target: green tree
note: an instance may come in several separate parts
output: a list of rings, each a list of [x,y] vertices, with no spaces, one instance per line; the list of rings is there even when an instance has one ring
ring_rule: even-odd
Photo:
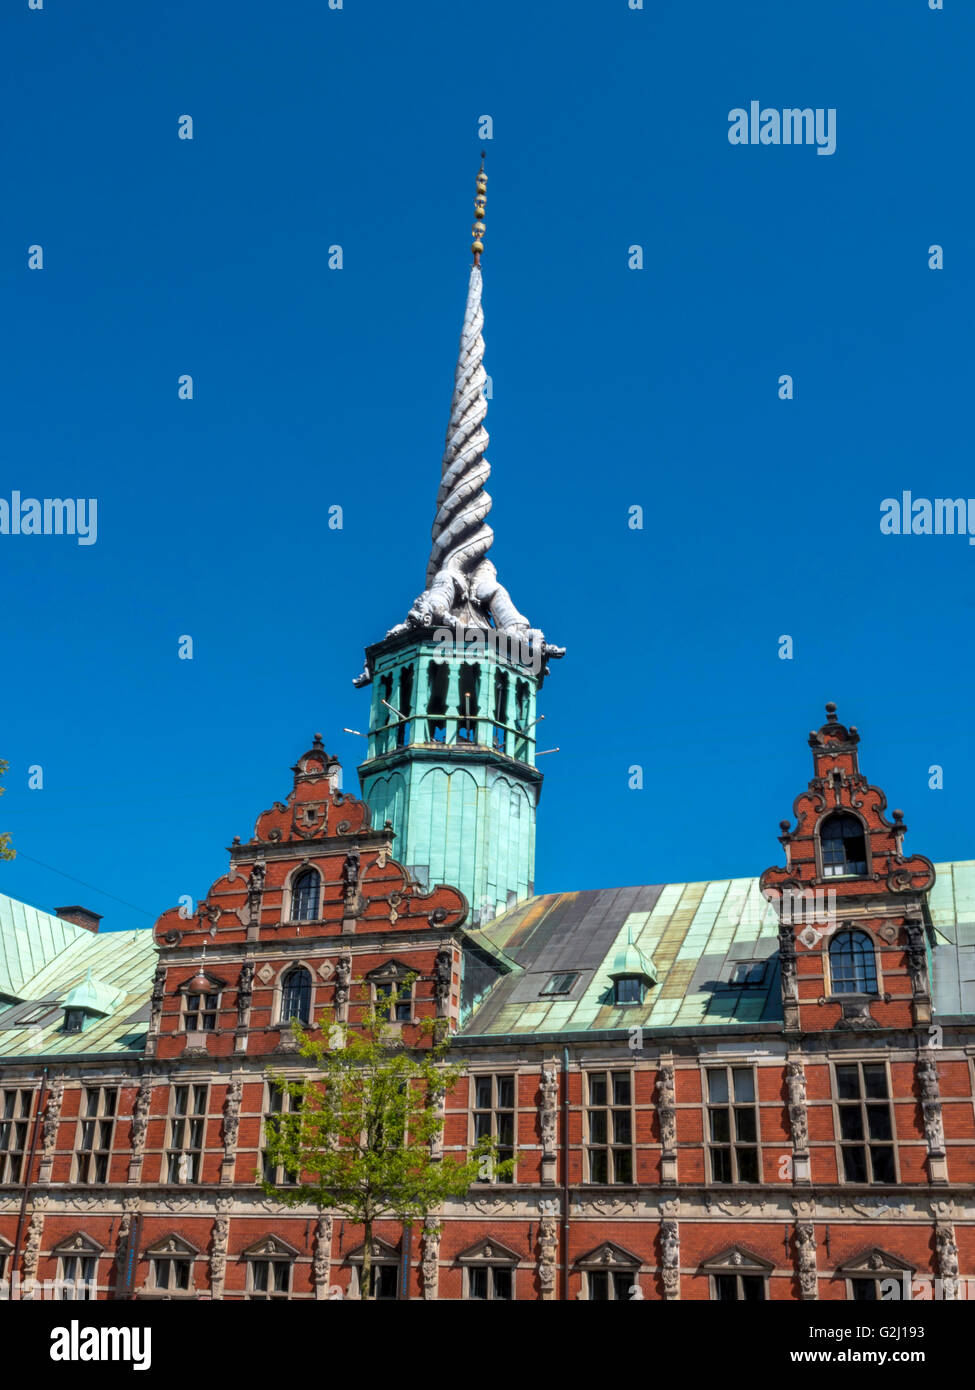
[[[0,832],[0,861],[7,860],[11,860],[16,857],[16,852],[10,844],[11,837],[9,832]],[[8,770],[8,763],[4,760],[0,758],[0,778]],[[3,788],[0,788],[0,796],[3,796]]]
[[[265,1150],[267,1164],[282,1167],[293,1182],[283,1187],[262,1178],[264,1193],[288,1206],[312,1204],[320,1210],[330,1210],[364,1228],[361,1298],[368,1298],[372,1290],[372,1227],[379,1218],[393,1218],[405,1224],[428,1217],[449,1197],[464,1196],[473,1182],[489,1173],[510,1177],[515,1160],[498,1161],[495,1143],[479,1140],[465,1160],[438,1153],[444,1125],[442,1100],[464,1073],[464,1067],[446,1062],[449,1040],[432,1019],[419,1025],[430,1045],[408,1048],[388,1022],[397,997],[395,993],[369,1006],[357,1026],[338,1024],[331,1009],[322,1013],[322,1038],[312,1037],[292,1020],[301,1055],[312,1064],[312,1074],[298,1082],[269,1070],[270,1083],[291,1098],[289,1109],[268,1119]],[[414,976],[399,987],[409,989]]]

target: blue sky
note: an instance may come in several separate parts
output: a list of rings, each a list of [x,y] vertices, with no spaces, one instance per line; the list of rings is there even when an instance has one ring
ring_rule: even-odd
[[[777,825],[812,772],[806,736],[829,698],[862,733],[862,768],[906,814],[909,849],[940,860],[975,856],[969,809],[974,548],[962,537],[880,535],[880,501],[908,489],[928,498],[972,495],[970,78],[975,10],[957,0],[932,13],[924,0],[647,4],[428,1],[424,4],[155,0],[84,5],[14,0],[0,19],[5,118],[0,235],[3,408],[0,495],[97,497],[98,539],[0,535],[3,612],[0,754],[11,762],[0,817],[22,854],[0,868],[0,890],[43,907],[82,901],[116,927],[147,925],[184,892],[199,897],[226,866],[225,847],[291,786],[289,767],[319,729],[353,783],[369,696],[352,688],[364,647],[402,617],[422,586],[467,275],[474,176],[483,143],[489,177],[484,291],[496,563],[519,608],[569,651],[542,691],[548,745],[536,854],[539,891],[747,875],[780,860]],[[836,108],[837,149],[730,145],[728,111],[749,105]],[[193,374],[194,400],[177,400],[180,374]],[[27,270],[27,247],[40,244],[44,270]],[[193,142],[176,138],[182,114],[194,117]],[[944,270],[927,268],[932,243],[944,245]],[[194,637],[194,660],[177,659],[180,635]],[[29,766],[43,767],[44,790],[27,790]],[[344,530],[327,529],[332,504],[344,507]],[[626,525],[633,504],[646,509],[642,532]],[[795,380],[793,401],[777,398],[782,373]],[[644,269],[628,269],[629,246],[643,246]],[[794,659],[778,659],[780,635],[794,638]],[[631,765],[643,766],[644,790],[628,789]],[[343,246],[344,268],[327,268],[332,244]]]

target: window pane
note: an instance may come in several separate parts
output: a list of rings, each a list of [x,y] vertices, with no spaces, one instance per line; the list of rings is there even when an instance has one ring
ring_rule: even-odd
[[[591,1271],[588,1276],[590,1301],[609,1301],[609,1277],[607,1271]]]
[[[836,1070],[837,1084],[837,1091],[839,1099],[855,1099],[860,1097],[859,1072],[858,1066],[837,1066]]]
[[[855,1145],[843,1147],[843,1159],[845,1180],[849,1182],[863,1183],[867,1182],[866,1159],[866,1153],[864,1147]]]
[[[723,1103],[729,1100],[727,1071],[722,1067],[721,1069],[709,1069],[707,1073],[708,1081],[708,1093],[711,1103]]]
[[[754,1075],[752,1069],[734,1069],[733,1076],[735,1101],[740,1102],[753,1102],[755,1098]]]
[[[513,1296],[512,1283],[512,1272],[509,1268],[495,1267],[493,1271],[493,1295],[496,1300],[512,1300]]]
[[[731,1137],[729,1114],[728,1109],[714,1109],[709,1111],[712,1141],[720,1143],[729,1142]]]
[[[631,1098],[631,1079],[629,1073],[613,1073],[613,1101],[615,1105],[629,1105]]]
[[[859,1105],[842,1106],[839,1112],[841,1137],[846,1140],[862,1140],[864,1136],[861,1109]]]
[[[600,1144],[606,1143],[608,1138],[607,1127],[607,1112],[602,1110],[591,1111],[589,1118],[590,1138],[592,1143]]]
[[[715,1301],[738,1301],[737,1277],[733,1275],[722,1275],[714,1275]]]
[[[492,1097],[491,1076],[478,1076],[475,1081],[475,1107],[484,1109],[490,1108],[492,1103]]]
[[[632,1142],[632,1135],[631,1112],[627,1110],[613,1110],[613,1116],[614,1142],[618,1144],[628,1144]]]
[[[262,1292],[266,1291],[268,1286],[268,1262],[261,1260],[254,1260],[252,1263],[252,1281],[254,1290]]]
[[[607,1081],[604,1073],[594,1073],[589,1076],[589,1099],[591,1105],[605,1105],[607,1101]]]
[[[887,1183],[892,1184],[896,1181],[895,1176],[894,1151],[892,1146],[871,1146],[870,1153],[873,1172],[873,1181],[877,1183]]]
[[[867,1105],[869,1133],[871,1139],[891,1139],[892,1135],[890,1109],[888,1103]]]
[[[277,1292],[287,1292],[289,1285],[290,1264],[284,1260],[276,1260],[272,1265],[274,1276],[274,1286]]]
[[[736,1138],[742,1142],[757,1142],[756,1116],[755,1111],[752,1107],[740,1107],[735,1109],[735,1118]]]
[[[865,1095],[869,1098],[888,1098],[887,1074],[886,1066],[871,1064],[863,1067]]]
[[[730,1149],[719,1149],[711,1149],[712,1180],[717,1183],[726,1183],[732,1181],[731,1164],[731,1154]]]
[[[737,1149],[738,1180],[742,1182],[755,1183],[759,1182],[759,1175],[758,1154],[756,1149]]]
[[[472,1267],[468,1270],[468,1281],[469,1297],[474,1300],[486,1300],[488,1296],[488,1271],[486,1267]]]
[[[633,1179],[632,1170],[632,1152],[628,1149],[618,1149],[613,1151],[615,1171],[614,1181],[618,1183],[631,1183]]]
[[[491,1116],[489,1112],[483,1113],[475,1113],[473,1117],[474,1137],[476,1142],[482,1139],[491,1137]]]
[[[602,1149],[597,1149],[589,1151],[590,1181],[597,1184],[605,1184],[608,1180],[608,1168],[607,1151]]]
[[[499,1076],[497,1080],[497,1105],[501,1108],[514,1108],[514,1076]]]
[[[744,1301],[765,1301],[765,1279],[760,1276],[741,1276],[742,1295]]]
[[[183,1260],[170,1261],[174,1265],[175,1287],[181,1289],[189,1289],[190,1262]]]
[[[851,1282],[853,1294],[853,1301],[877,1301],[877,1286],[876,1281],[869,1279],[853,1279]]]
[[[612,1279],[614,1296],[617,1301],[630,1301],[629,1288],[639,1282],[636,1272],[620,1272],[613,1272]]]
[[[514,1142],[514,1116],[512,1112],[498,1114],[497,1120],[497,1142],[500,1147],[512,1147]]]

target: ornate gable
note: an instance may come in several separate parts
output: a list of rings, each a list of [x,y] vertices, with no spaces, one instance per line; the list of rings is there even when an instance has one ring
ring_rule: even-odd
[[[576,1260],[576,1266],[591,1268],[637,1268],[641,1266],[641,1260],[623,1247],[611,1241],[606,1241]]]
[[[74,1255],[93,1256],[101,1256],[105,1247],[85,1232],[78,1231],[66,1237],[51,1249],[51,1254],[58,1256]]]
[[[457,1261],[465,1264],[478,1263],[509,1263],[514,1265],[520,1263],[520,1257],[508,1247],[489,1237],[481,1240],[460,1253],[457,1257]]]
[[[184,1237],[175,1232],[171,1232],[147,1247],[144,1253],[144,1258],[154,1258],[167,1257],[192,1259],[200,1253],[199,1249]]]
[[[279,1237],[273,1234],[268,1234],[242,1251],[241,1255],[245,1258],[272,1258],[293,1259],[298,1257],[300,1253],[297,1249]]]
[[[712,1273],[746,1273],[767,1274],[775,1268],[775,1263],[755,1254],[744,1247],[736,1244],[703,1261],[700,1267],[701,1272]]]

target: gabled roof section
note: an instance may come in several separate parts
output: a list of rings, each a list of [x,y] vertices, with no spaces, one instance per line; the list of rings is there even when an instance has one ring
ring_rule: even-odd
[[[518,968],[494,984],[461,1030],[459,1037],[653,1028],[741,1027],[782,1021],[776,910],[760,894],[758,877],[727,880],[595,890],[531,897],[479,929],[463,928],[463,940]],[[935,942],[932,953],[936,1017],[975,1016],[975,860],[937,863],[929,903]],[[658,978],[641,1004],[616,1006],[611,981],[621,961],[638,953],[651,962]],[[552,974],[579,971],[571,998],[540,993]],[[768,966],[758,985],[739,966],[761,962]]]
[[[0,1010],[0,1057],[105,1053],[140,1054],[144,1048],[153,975],[158,958],[151,928],[95,934],[8,898],[0,898],[0,962],[16,965],[16,989],[8,972],[9,992],[26,1003]],[[64,1005],[73,999],[90,1013],[87,1024],[82,1032],[64,1033]],[[52,1009],[37,1023],[20,1025],[20,1016],[36,1017],[39,1011],[26,1001],[49,1001]]]
[[[0,994],[19,999],[28,997],[23,988],[25,983],[73,942],[83,937],[92,938],[93,934],[84,928],[0,893]]]
[[[627,1029],[635,1025],[650,1027],[688,1027],[779,1022],[782,1018],[778,969],[769,968],[760,988],[744,988],[733,981],[739,962],[769,961],[778,954],[777,922],[774,907],[759,896],[757,877],[709,882],[617,888],[531,897],[478,930],[464,929],[468,940],[513,960],[521,970],[500,980],[461,1031],[461,1036]],[[657,980],[641,1005],[615,1005],[612,976],[626,954],[652,962]],[[545,982],[555,972],[580,971],[571,998],[540,995]]]

